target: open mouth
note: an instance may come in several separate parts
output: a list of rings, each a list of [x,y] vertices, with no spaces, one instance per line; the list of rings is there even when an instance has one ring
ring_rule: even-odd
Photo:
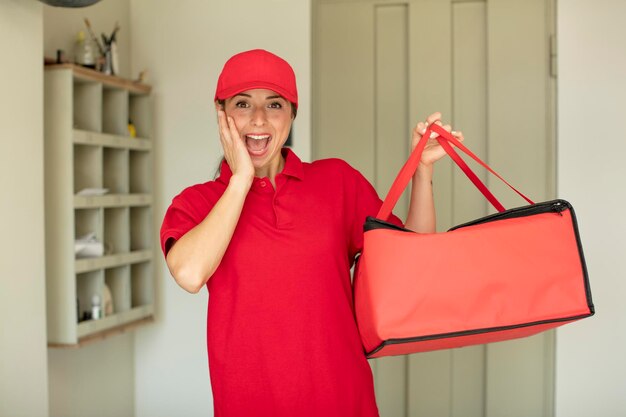
[[[271,135],[267,134],[245,134],[246,147],[251,155],[258,156],[262,155],[267,151],[268,145],[272,139]]]

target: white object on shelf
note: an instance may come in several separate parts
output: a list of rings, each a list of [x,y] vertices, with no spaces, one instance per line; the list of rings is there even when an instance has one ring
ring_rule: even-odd
[[[77,192],[76,195],[87,196],[98,196],[106,194],[109,190],[106,188],[84,188]]]
[[[99,295],[97,294],[96,294],[92,296],[92,311],[91,309],[92,314],[91,315],[93,320],[98,320],[102,318],[103,317],[102,312],[101,300]]]
[[[75,254],[77,258],[98,257],[103,256],[104,252],[104,244],[98,241],[94,232],[88,234],[76,239],[75,242]]]

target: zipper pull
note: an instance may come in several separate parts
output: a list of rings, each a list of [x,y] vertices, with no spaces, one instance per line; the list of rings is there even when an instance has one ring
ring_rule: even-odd
[[[557,213],[562,217],[563,216],[562,211],[566,210],[567,208],[565,205],[560,202],[555,202],[551,207],[552,211],[556,212]]]

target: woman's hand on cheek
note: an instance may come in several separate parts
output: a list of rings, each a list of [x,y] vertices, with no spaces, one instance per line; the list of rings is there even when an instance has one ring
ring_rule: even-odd
[[[221,145],[222,145],[225,157],[234,176],[239,176],[251,183],[255,173],[253,164],[244,141],[240,136],[234,121],[231,117],[227,116],[223,110],[217,110]]]

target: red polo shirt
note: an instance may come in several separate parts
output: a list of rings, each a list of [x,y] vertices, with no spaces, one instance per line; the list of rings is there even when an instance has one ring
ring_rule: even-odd
[[[378,417],[370,367],[364,355],[354,317],[350,270],[355,256],[362,248],[365,216],[377,214],[381,202],[374,189],[362,175],[342,160],[332,158],[304,164],[289,149],[283,149],[286,161],[283,171],[275,177],[276,190],[267,178],[255,178],[228,248],[218,268],[208,282],[209,300],[207,319],[207,342],[210,372],[216,417]],[[166,213],[161,230],[161,242],[165,255],[172,243],[203,220],[224,192],[232,174],[227,164],[223,162],[218,180],[191,186],[175,197]],[[402,224],[398,218],[393,217],[392,222]]]

